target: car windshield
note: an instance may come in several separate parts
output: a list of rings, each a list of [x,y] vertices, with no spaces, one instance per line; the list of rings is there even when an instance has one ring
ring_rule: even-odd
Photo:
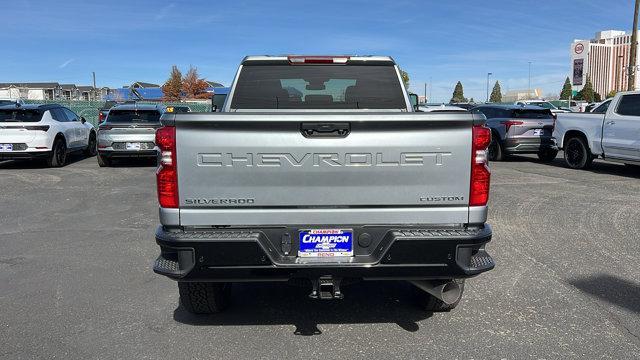
[[[26,109],[0,109],[0,122],[37,122],[41,121],[43,114],[40,110]]]
[[[406,109],[406,104],[395,67],[388,65],[308,65],[301,66],[271,65],[245,65],[240,73],[231,107],[235,109]]]
[[[108,115],[107,121],[110,122],[159,122],[161,114],[155,110],[111,110]]]

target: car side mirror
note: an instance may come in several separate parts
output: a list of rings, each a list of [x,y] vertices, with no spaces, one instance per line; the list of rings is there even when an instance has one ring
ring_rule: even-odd
[[[80,117],[80,121],[83,125],[84,124],[86,123],[86,119],[84,117]]]
[[[409,93],[409,97],[411,105],[414,110],[414,111],[418,111],[418,104],[419,100],[418,99],[418,95],[413,93]]]

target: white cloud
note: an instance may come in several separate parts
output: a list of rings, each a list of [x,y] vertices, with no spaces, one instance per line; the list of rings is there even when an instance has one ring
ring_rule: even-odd
[[[161,8],[161,10],[156,14],[155,19],[157,21],[159,21],[163,19],[169,15],[170,10],[174,8],[175,6],[174,2],[169,4]]]
[[[70,59],[69,59],[64,62],[58,66],[61,70],[62,69],[66,67],[70,64],[76,60],[72,58]]]

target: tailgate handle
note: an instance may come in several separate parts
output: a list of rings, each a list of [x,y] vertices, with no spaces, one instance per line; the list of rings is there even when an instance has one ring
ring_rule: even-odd
[[[334,137],[343,138],[349,135],[350,131],[350,123],[346,122],[340,122],[336,123],[301,123],[301,132],[304,136],[309,138],[314,137]]]

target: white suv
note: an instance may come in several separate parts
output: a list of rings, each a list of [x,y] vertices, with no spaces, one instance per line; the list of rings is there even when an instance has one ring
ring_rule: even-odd
[[[67,108],[56,104],[41,105],[33,104],[17,105],[10,105],[0,106],[0,160],[19,159],[45,159],[48,166],[57,167],[63,166],[66,162],[67,156],[70,152],[79,151],[84,151],[87,156],[94,156],[96,152],[96,132],[92,125]]]

